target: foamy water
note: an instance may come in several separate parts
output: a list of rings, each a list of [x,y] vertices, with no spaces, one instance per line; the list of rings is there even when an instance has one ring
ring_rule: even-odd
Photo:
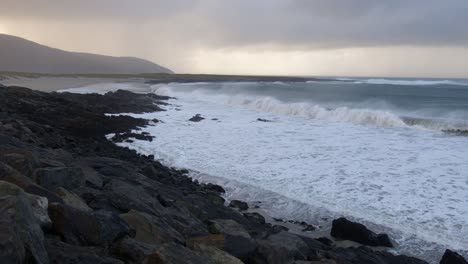
[[[411,126],[401,120],[401,113],[390,107],[370,108],[334,107],[306,102],[289,102],[273,97],[247,93],[243,90],[208,92],[199,87],[210,84],[181,85],[172,84],[152,86],[153,92],[176,96],[177,100],[170,100],[171,106],[166,107],[167,111],[133,116],[151,119],[158,118],[164,122],[142,130],[156,136],[153,142],[137,141],[120,145],[135,149],[141,153],[150,154],[170,165],[192,169],[195,178],[206,181],[214,181],[228,186],[231,196],[249,201],[261,201],[273,216],[309,221],[322,225],[329,225],[329,220],[321,219],[342,215],[364,222],[379,232],[388,232],[397,242],[397,252],[414,255],[432,262],[439,259],[446,247],[460,251],[468,249],[468,230],[465,226],[468,222],[468,137],[449,136],[436,129]],[[186,121],[195,114],[202,114],[206,119],[198,123]],[[455,110],[457,118],[463,117],[463,111]],[[258,122],[257,118],[267,119],[274,122]],[[442,116],[451,116],[451,109]]]

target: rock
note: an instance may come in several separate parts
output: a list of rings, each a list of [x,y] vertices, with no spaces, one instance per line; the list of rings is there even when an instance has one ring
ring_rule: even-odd
[[[216,264],[243,264],[243,262],[237,258],[218,248],[204,245],[198,245],[195,249],[195,251],[209,260],[209,263]]]
[[[243,214],[249,221],[257,223],[262,225],[266,223],[266,221],[264,217],[260,214],[255,212],[251,213],[245,213]]]
[[[415,258],[402,255],[394,255],[388,252],[382,251],[374,251],[367,247],[362,246],[357,248],[346,248],[336,247],[333,252],[334,260],[335,258],[336,263],[348,263],[371,264],[428,264],[427,262]]]
[[[273,233],[278,233],[282,231],[289,231],[289,228],[286,227],[281,225],[273,225],[272,228]]]
[[[468,262],[460,255],[459,254],[448,249],[447,249],[444,254],[440,262],[440,264],[468,264]]]
[[[225,238],[225,234],[211,234],[211,235],[192,237],[188,239],[187,238],[186,244],[190,249],[194,249],[198,247],[199,245],[203,245],[207,246],[216,247],[220,249],[224,249]]]
[[[258,249],[257,251],[258,255],[268,263],[274,264],[291,263],[295,260],[307,260],[309,252],[309,247],[299,236],[283,231],[276,234],[271,235],[266,238],[267,239],[257,240],[258,245]]]
[[[229,207],[238,208],[236,209],[242,210],[244,211],[249,209],[248,204],[245,202],[238,200],[232,200],[229,205]]]
[[[80,168],[62,167],[52,167],[48,168],[44,168],[36,170],[36,180],[38,184],[47,189],[52,190],[57,187],[62,187],[71,190],[83,186],[85,182],[85,177],[82,170]]]
[[[331,237],[332,236],[336,238],[354,241],[365,245],[374,246],[378,246],[393,247],[393,246],[389,238],[386,234],[377,234],[373,232],[368,229],[363,225],[359,223],[352,222],[344,218],[340,218],[332,221]]]
[[[37,185],[29,178],[21,174],[9,166],[0,161],[0,180],[8,182],[18,186],[28,193],[34,194],[40,196],[46,197],[50,202],[59,202],[59,203],[63,202],[62,199],[53,193]]]
[[[201,114],[196,114],[196,115],[189,119],[188,121],[195,122],[199,122],[205,119],[205,118],[200,115]]]
[[[126,132],[124,133],[117,133],[111,138],[112,142],[117,143],[123,142],[129,139],[130,138],[134,138],[138,140],[147,141],[152,142],[155,137],[144,133],[139,134],[137,133]]]
[[[222,194],[226,192],[225,191],[223,187],[222,186],[210,183],[209,183],[205,185],[205,189],[218,193]]]
[[[316,240],[322,243],[327,246],[332,247],[336,246],[335,245],[334,241],[333,241],[330,239],[326,237],[319,237],[321,238],[317,238]]]
[[[62,199],[65,204],[73,208],[84,211],[91,212],[92,210],[79,196],[72,192],[68,191],[62,187],[58,187],[55,193]]]
[[[132,227],[136,232],[135,239],[145,243],[157,245],[174,241],[182,244],[185,240],[183,236],[176,230],[169,225],[161,218],[155,217],[146,213],[133,210],[125,214],[121,214],[122,219]]]
[[[39,162],[40,162],[40,166],[41,168],[54,167],[65,167],[65,164],[62,162],[54,160],[46,159],[40,159]]]
[[[273,122],[273,121],[265,119],[259,118],[257,118],[257,121],[262,122]]]
[[[34,263],[45,264],[50,262],[44,246],[44,238],[43,233],[35,217],[29,200],[24,192],[20,192],[15,195],[6,195],[0,196],[0,263]]]
[[[249,259],[256,248],[256,244],[248,232],[239,224],[233,220],[229,219],[218,219],[209,221],[209,225],[208,228],[211,233],[216,234],[224,234],[225,236],[224,246],[223,250],[236,257],[244,261]]]
[[[25,195],[28,199],[31,205],[32,211],[36,219],[39,224],[43,229],[47,229],[51,227],[51,221],[48,215],[47,210],[48,206],[48,202],[47,198],[31,194],[25,193],[23,189],[13,184],[4,181],[0,181],[0,196],[13,195],[11,196]]]
[[[29,151],[25,150],[0,150],[0,161],[4,162],[22,174],[32,179],[34,170],[37,166],[39,162],[33,153]]]
[[[111,249],[112,254],[116,256],[127,263],[143,263],[144,260],[157,250],[159,246],[148,244],[132,238],[127,237],[122,239],[114,244]]]
[[[88,212],[80,210],[61,204],[54,203],[49,205],[49,215],[53,224],[53,231],[64,239],[64,241],[70,244],[75,245],[93,246],[108,245],[120,238],[131,234],[129,225],[117,215],[111,212],[105,211]]]
[[[187,248],[177,244],[173,243],[165,244],[158,248],[158,250],[146,258],[142,263],[150,264],[154,264],[152,263],[159,264],[208,264],[211,262],[206,258],[197,253]]]
[[[47,239],[46,244],[47,251],[49,255],[50,261],[51,263],[64,264],[105,264],[123,264],[123,262],[105,255],[105,252],[97,248],[93,247],[80,247],[67,244],[60,241],[53,240],[51,239]]]

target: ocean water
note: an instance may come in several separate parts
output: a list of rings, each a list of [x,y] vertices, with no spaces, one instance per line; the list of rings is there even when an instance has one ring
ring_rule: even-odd
[[[165,112],[149,113],[134,116],[152,119],[157,118],[164,122],[143,129],[156,137],[153,142],[138,141],[120,144],[146,154],[151,154],[169,165],[191,169],[193,177],[203,181],[215,182],[227,186],[230,198],[237,198],[253,202],[258,200],[272,216],[306,221],[326,228],[333,217],[344,216],[363,222],[376,231],[389,233],[397,245],[395,252],[413,255],[435,263],[447,247],[467,255],[468,240],[468,137],[442,132],[448,129],[468,130],[468,82],[456,80],[334,79],[304,83],[222,83],[166,84],[147,86],[148,91],[174,97]],[[195,114],[200,114],[207,119],[197,123],[186,121]],[[272,122],[259,122],[258,117]]]

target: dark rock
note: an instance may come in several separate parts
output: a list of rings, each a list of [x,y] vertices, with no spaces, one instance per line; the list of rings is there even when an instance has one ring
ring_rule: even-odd
[[[24,193],[19,193],[15,195],[0,196],[0,263],[49,263],[49,259],[44,246],[44,237],[41,228],[34,215],[30,202]]]
[[[162,218],[153,216],[149,214],[132,210],[130,212],[121,215],[122,219],[136,231],[135,239],[145,243],[152,244],[157,244],[155,245],[171,242],[175,242],[183,244],[185,240],[183,236]]]
[[[295,260],[307,260],[309,249],[307,245],[299,236],[283,231],[276,234],[270,235],[267,239],[257,240],[258,245],[257,254],[259,258],[264,259],[267,263],[276,264],[291,263]]]
[[[104,251],[94,247],[80,247],[63,243],[63,242],[51,239],[46,239],[46,246],[47,250],[50,259],[50,263],[57,264],[123,264],[123,262],[117,259],[107,256]]]
[[[126,263],[143,263],[143,261],[156,251],[159,246],[145,243],[135,239],[126,237],[122,239],[114,244],[111,249],[112,254],[122,260]]]
[[[53,224],[53,231],[64,239],[68,244],[89,246],[102,245],[108,245],[120,238],[126,235],[130,235],[130,229],[127,223],[117,215],[111,212],[105,211],[88,212],[69,207],[62,204],[53,203],[49,205],[49,215]]]
[[[447,249],[444,254],[440,262],[440,264],[468,264],[468,263],[462,256],[455,252],[448,249]]]
[[[289,231],[289,228],[286,227],[281,225],[273,225],[272,228],[273,233],[278,233],[282,231]]]
[[[177,244],[171,243],[167,243],[169,244],[165,244],[158,248],[158,250],[146,258],[144,263],[169,264],[205,264],[210,263],[208,259],[197,253],[187,248]]]
[[[382,251],[374,251],[371,249],[363,246],[356,248],[344,248],[336,247],[333,252],[336,263],[351,264],[357,263],[362,264],[428,264],[427,262],[415,258],[402,255],[394,255],[388,252]]]
[[[195,122],[199,122],[205,119],[205,118],[200,115],[201,114],[196,114],[196,115],[189,119],[188,121]]]
[[[58,187],[55,192],[63,201],[66,205],[79,210],[91,212],[92,210],[79,196],[74,193],[67,190],[61,187]]]
[[[23,150],[0,150],[0,161],[4,162],[22,174],[32,179],[34,170],[38,166],[39,162],[37,158],[31,151]]]
[[[223,187],[222,186],[210,183],[209,183],[205,185],[205,189],[207,189],[207,190],[222,194],[226,192],[225,191]]]
[[[245,202],[238,200],[232,200],[229,205],[229,207],[238,208],[236,209],[242,210],[244,211],[249,209],[248,204]]]
[[[304,232],[309,232],[314,231],[317,229],[312,225],[307,224],[301,231]]]
[[[331,237],[332,236],[336,238],[349,240],[357,242],[365,245],[374,246],[378,246],[393,247],[393,246],[389,238],[386,234],[377,234],[373,232],[368,229],[364,225],[350,221],[345,218],[340,218],[332,221]]]
[[[321,238],[317,238],[316,240],[324,244],[325,245],[332,247],[335,246],[335,243],[330,239],[326,237],[319,237]]]
[[[152,142],[155,137],[147,134],[145,133],[137,134],[139,133],[124,132],[126,133],[118,133],[114,135],[111,139],[113,142],[118,143],[123,142],[129,140],[129,138],[134,138],[138,140],[147,141]],[[131,140],[132,142],[134,141],[132,140]]]
[[[262,122],[273,122],[273,121],[265,119],[259,118],[258,117],[257,121]]]
[[[252,255],[256,248],[256,244],[250,235],[241,225],[234,221],[229,219],[217,219],[209,221],[209,231],[214,234],[224,234],[225,236],[224,246],[223,250],[236,257],[243,261],[247,261]]]
[[[251,213],[244,213],[243,215],[250,221],[254,222],[258,224],[262,224],[262,225],[266,223],[266,221],[264,217],[260,214],[255,212]]]
[[[36,180],[38,184],[47,189],[52,190],[55,188],[60,187],[70,190],[78,188],[85,184],[85,177],[83,172],[81,168],[65,167],[52,167],[48,168],[43,168],[36,170]]]

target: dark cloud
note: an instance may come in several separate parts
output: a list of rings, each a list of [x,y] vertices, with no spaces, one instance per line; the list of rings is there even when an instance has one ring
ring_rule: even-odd
[[[171,27],[165,32],[172,36],[180,34],[187,42],[212,47],[225,47],[267,44],[300,48],[314,48],[407,45],[443,45],[468,46],[468,1],[464,0],[344,0],[242,0],[230,1],[208,0],[175,0],[167,1],[145,0],[79,0],[62,0],[58,1],[42,0],[2,0],[1,17],[12,19],[30,19],[58,21],[82,20],[101,21],[111,21],[122,24],[151,23],[155,31],[161,32],[161,27]]]

